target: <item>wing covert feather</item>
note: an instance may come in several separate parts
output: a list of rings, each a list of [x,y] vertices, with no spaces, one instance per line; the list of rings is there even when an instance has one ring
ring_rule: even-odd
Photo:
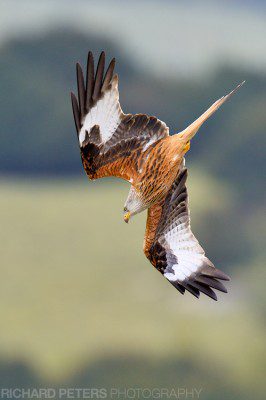
[[[94,74],[94,61],[92,53],[89,51],[87,67],[86,78],[84,81],[81,65],[77,64],[77,76],[78,100],[72,92],[71,96],[74,119],[79,141],[82,161],[85,170],[90,178],[94,179],[106,176],[116,176],[131,181],[138,172],[138,160],[148,147],[153,145],[160,140],[169,135],[169,130],[165,123],[154,117],[143,114],[124,114],[119,103],[118,80],[118,76],[114,75],[115,59],[112,59],[104,76],[105,64],[105,52],[101,53],[95,75]]]
[[[206,256],[203,249],[194,235],[191,230],[188,203],[188,197],[186,185],[187,175],[187,169],[183,167],[165,198],[163,203],[157,206],[153,206],[148,212],[147,225],[144,248],[146,256],[157,269],[169,280],[171,284],[183,294],[186,290],[198,298],[201,292],[217,301],[216,293],[212,290],[213,288],[224,292],[228,291],[219,280],[229,280],[228,276],[216,268]]]

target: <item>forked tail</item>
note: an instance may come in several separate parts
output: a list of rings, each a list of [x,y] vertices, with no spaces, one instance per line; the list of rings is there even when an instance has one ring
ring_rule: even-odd
[[[189,142],[195,135],[201,126],[214,112],[218,110],[220,106],[232,96],[245,82],[244,80],[242,83],[241,83],[233,90],[228,94],[219,99],[209,108],[197,119],[184,130],[179,133],[178,136],[180,138],[184,138],[184,142]]]

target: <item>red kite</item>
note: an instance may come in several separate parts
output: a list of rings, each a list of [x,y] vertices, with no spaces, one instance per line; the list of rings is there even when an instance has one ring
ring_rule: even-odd
[[[169,136],[169,129],[164,122],[155,117],[144,114],[124,114],[119,103],[118,76],[114,75],[115,59],[111,61],[105,73],[105,52],[101,53],[95,74],[93,54],[89,51],[85,81],[81,66],[77,64],[78,99],[71,93],[73,111],[83,166],[89,178],[94,179],[109,176],[115,176],[130,182],[131,186],[124,208],[124,219],[127,223],[133,215],[148,209],[148,213],[144,243],[144,253],[156,269],[162,273],[182,295],[186,290],[198,298],[201,292],[217,301],[214,289],[227,292],[221,281],[229,280],[228,276],[214,267],[195,237],[191,230],[186,183],[187,177],[184,156],[190,147],[190,141],[201,126],[244,82],[239,85],[231,92],[218,100],[182,132]]]

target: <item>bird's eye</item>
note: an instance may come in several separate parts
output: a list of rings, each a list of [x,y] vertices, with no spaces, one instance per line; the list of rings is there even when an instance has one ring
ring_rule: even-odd
[[[127,212],[128,211],[126,206],[125,208],[124,206],[124,212]]]

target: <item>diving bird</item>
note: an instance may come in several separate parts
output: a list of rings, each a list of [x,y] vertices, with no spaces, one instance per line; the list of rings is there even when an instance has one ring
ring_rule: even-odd
[[[115,59],[112,59],[105,73],[105,52],[101,53],[95,73],[93,55],[89,51],[85,80],[80,63],[76,65],[78,96],[71,94],[73,112],[83,166],[89,178],[93,180],[101,177],[114,176],[128,181],[131,185],[124,209],[124,219],[126,223],[135,215],[147,209],[147,218],[143,249],[146,256],[155,268],[183,295],[186,290],[198,298],[201,292],[215,300],[217,296],[213,289],[228,292],[222,282],[229,280],[228,276],[216,268],[208,258],[191,230],[187,188],[186,189],[187,173],[184,156],[190,147],[190,141],[204,122],[228,99],[233,95],[243,82],[227,95],[219,99],[198,118],[184,130],[170,136],[168,126],[156,117],[143,114],[124,114],[119,103],[118,76],[114,73]]]

